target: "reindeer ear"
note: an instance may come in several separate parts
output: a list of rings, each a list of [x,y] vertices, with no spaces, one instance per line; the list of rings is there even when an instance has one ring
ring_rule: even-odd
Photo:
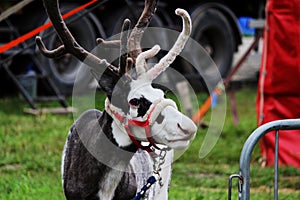
[[[103,74],[101,74],[92,69],[90,71],[94,78],[96,79],[101,90],[107,94],[107,96],[111,96],[113,90],[115,86],[118,79],[117,76],[113,77],[116,74],[112,75],[108,72],[111,70],[105,70]]]
[[[106,69],[103,74],[101,74],[95,71],[96,70],[91,70],[91,72],[93,76],[97,81],[101,90],[103,91],[108,95],[106,96],[111,96],[115,86],[119,79],[119,77],[109,69]]]

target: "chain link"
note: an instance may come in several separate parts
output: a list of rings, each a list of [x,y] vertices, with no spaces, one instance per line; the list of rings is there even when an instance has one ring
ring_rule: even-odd
[[[166,158],[168,148],[164,148],[160,150],[159,154],[155,154],[153,157],[154,161],[154,165],[153,168],[154,168],[153,172],[158,178],[159,184],[162,188],[163,184],[163,183],[160,173],[162,169],[161,170],[161,166],[165,163],[165,156]]]

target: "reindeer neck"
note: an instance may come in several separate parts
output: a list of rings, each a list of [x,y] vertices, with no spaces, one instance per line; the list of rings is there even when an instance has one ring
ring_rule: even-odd
[[[122,145],[120,136],[116,134],[123,134],[119,132],[121,131],[116,131],[115,125],[115,121],[105,110],[99,120],[101,127],[106,138],[110,141],[112,145],[109,145],[109,149],[106,148],[106,151],[104,152],[107,162],[105,163],[99,163],[98,165],[101,169],[105,171],[101,180],[99,184],[101,189],[99,190],[98,195],[101,199],[111,199],[117,188],[121,180],[124,175],[124,172],[128,170],[129,163],[137,149],[137,147],[130,142],[128,145]],[[100,134],[99,138],[98,138],[96,146],[100,145],[100,147],[103,147],[103,135]],[[127,194],[128,191],[124,191],[123,193]],[[134,182],[129,184],[135,184]]]
[[[120,122],[113,118],[107,111],[103,111],[103,113],[100,119],[99,120],[100,124],[104,124],[102,125],[102,129],[107,138],[118,148],[132,153],[136,152],[138,148],[134,145],[128,136],[126,132],[122,126],[121,126]]]
[[[125,147],[129,146],[133,144],[126,131],[123,125],[124,121],[126,118],[124,112],[120,109],[112,105],[108,99],[106,99],[105,104],[105,112],[109,115],[112,120],[111,126],[112,128],[112,134],[115,141],[119,147]]]

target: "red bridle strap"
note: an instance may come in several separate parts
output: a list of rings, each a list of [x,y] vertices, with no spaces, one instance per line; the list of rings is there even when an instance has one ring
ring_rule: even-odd
[[[156,148],[156,149],[160,149],[156,144],[152,137],[151,132],[150,118],[155,108],[158,103],[156,103],[151,109],[145,121],[131,120],[130,118],[127,122],[127,125],[124,126],[126,130],[128,135],[132,141],[137,147],[147,151],[150,152],[154,151],[151,148],[152,146]],[[147,139],[149,143],[149,145],[148,146],[144,146],[139,142],[136,140],[133,134],[130,129],[130,126],[134,126],[143,127],[145,131]]]
[[[127,134],[133,143],[134,144],[139,148],[147,151],[148,152],[153,152],[152,148],[150,147],[155,147],[156,149],[160,149],[156,144],[152,136],[151,131],[151,125],[152,125],[150,121],[152,120],[152,124],[155,119],[151,119],[151,117],[155,110],[161,102],[165,101],[169,101],[165,105],[170,105],[174,107],[176,107],[175,102],[173,105],[173,101],[164,99],[161,99],[157,101],[151,106],[146,118],[145,121],[141,121],[129,119],[128,120],[124,114],[122,116],[122,111],[117,108],[114,108],[110,103],[108,99],[107,98],[105,108],[108,113],[109,114],[115,119],[116,119],[122,124],[125,129],[127,133]],[[144,128],[149,145],[147,146],[142,145],[141,143],[142,142],[137,140],[131,130],[132,125],[133,126],[140,127]],[[154,118],[158,117],[156,116],[154,115]]]

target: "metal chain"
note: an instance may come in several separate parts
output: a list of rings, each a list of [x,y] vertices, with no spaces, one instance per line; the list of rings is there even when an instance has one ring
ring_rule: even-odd
[[[168,149],[166,148],[162,148],[164,149],[161,149],[158,155],[153,156],[154,161],[153,172],[156,176],[157,175],[159,183],[162,188],[163,184],[163,183],[160,173],[162,169],[161,170],[161,166],[165,163],[165,159],[167,152]]]

